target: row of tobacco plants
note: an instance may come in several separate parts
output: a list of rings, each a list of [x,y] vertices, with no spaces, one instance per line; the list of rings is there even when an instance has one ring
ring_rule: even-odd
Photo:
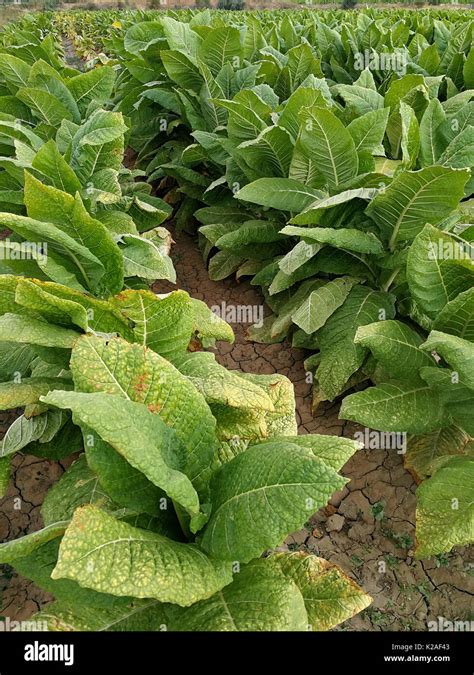
[[[417,480],[416,556],[427,557],[473,541],[474,275],[472,243],[474,236],[474,54],[472,17],[467,11],[304,12],[229,13],[191,12],[137,14],[134,22],[114,23],[97,62],[110,60],[119,73],[114,92],[115,109],[132,119],[130,142],[150,180],[178,203],[174,216],[177,227],[196,227],[211,279],[247,277],[261,289],[271,312],[262,327],[250,330],[252,340],[274,343],[290,337],[294,346],[310,349],[307,368],[314,376],[314,402],[342,400],[340,416],[381,432],[408,434],[405,464]]]
[[[155,197],[143,171],[124,166],[124,148],[136,145],[136,120],[110,104],[125,75],[111,64],[81,72],[68,67],[58,53],[53,35],[43,29],[41,16],[5,29],[0,50],[0,226],[5,236],[0,242],[0,410],[21,410],[0,443],[0,483],[3,492],[9,485],[12,458],[18,451],[59,461],[77,452],[75,460],[46,495],[41,511],[44,528],[0,545],[0,563],[9,564],[56,597],[36,618],[53,630],[328,630],[366,607],[371,600],[340,568],[308,553],[274,553],[287,534],[298,529],[347,482],[338,472],[359,446],[353,440],[314,435],[297,436],[293,387],[286,377],[228,371],[198,345],[234,339],[232,329],[199,301],[180,290],[161,296],[149,291],[150,281],[176,278],[169,255],[170,237],[161,224],[172,214],[168,201]]]

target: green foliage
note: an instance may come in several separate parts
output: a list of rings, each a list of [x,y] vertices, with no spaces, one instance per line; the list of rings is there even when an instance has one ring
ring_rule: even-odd
[[[272,312],[261,329],[250,329],[250,336],[261,341],[280,341],[288,336],[301,344],[317,344],[317,353],[307,362],[314,373],[316,402],[342,397],[361,381],[373,386],[345,398],[340,415],[378,430],[414,434],[408,444],[407,467],[419,466],[429,491],[436,469],[454,454],[466,454],[473,433],[470,364],[472,356],[471,295],[473,284],[472,250],[473,134],[472,22],[468,13],[435,11],[422,14],[401,11],[388,14],[368,10],[360,13],[310,12],[247,15],[177,14],[170,18],[143,14],[142,22],[123,28],[123,38],[113,37],[107,46],[123,70],[117,93],[119,109],[132,118],[134,129],[130,141],[152,181],[167,177],[178,184],[185,205],[191,202],[211,279],[247,276],[261,289]],[[439,461],[426,466],[416,457],[426,442],[439,434]],[[165,119],[165,130],[153,130],[152,119]],[[426,550],[423,527],[418,538],[419,554]],[[467,525],[461,529],[464,544],[473,537]]]
[[[305,553],[262,556],[308,520],[345,482],[337,472],[358,445],[346,439],[295,435],[294,394],[287,378],[226,371],[211,354],[187,351],[191,340],[233,339],[228,327],[181,291],[160,298],[145,288],[154,279],[174,279],[167,232],[161,226],[178,204],[178,226],[190,230],[196,224],[211,279],[248,276],[260,288],[271,311],[262,327],[249,331],[252,338],[272,343],[290,337],[295,346],[310,348],[316,402],[344,397],[340,416],[382,431],[410,433],[405,463],[419,481],[416,556],[430,556],[472,542],[472,505],[474,350],[472,262],[474,90],[473,22],[467,11],[379,12],[370,9],[359,12],[125,12],[118,21],[114,13],[31,16],[2,32],[0,54],[0,225],[11,230],[13,238],[1,242],[0,287],[0,407],[25,407],[0,446],[0,488],[5,489],[11,456],[18,450],[56,458],[83,447],[85,452],[52,489],[43,506],[45,529],[0,546],[0,558],[53,593],[57,601],[41,615],[54,629],[291,630],[327,630],[367,606],[370,599],[337,568]],[[55,47],[54,33],[69,35],[89,63],[84,73],[68,67]],[[11,253],[27,242],[36,245],[27,261]],[[125,146],[136,154],[136,169],[123,168]],[[366,388],[347,395],[360,382]]]
[[[217,333],[204,309],[180,290],[161,299],[146,291],[128,291],[104,302],[53,283],[2,276],[12,292],[10,312],[1,317],[8,345],[29,345],[29,363],[22,352],[13,352],[32,374],[43,361],[45,373],[61,360],[61,377],[26,377],[17,384],[0,385],[0,404],[5,409],[21,406],[44,406],[44,412],[15,421],[3,441],[2,459],[19,449],[29,453],[37,443],[48,446],[53,457],[66,425],[82,432],[84,452],[49,491],[42,506],[44,529],[0,545],[0,562],[12,564],[55,596],[56,602],[38,615],[52,630],[117,629],[182,630],[327,630],[366,607],[371,599],[337,567],[311,555],[280,554],[258,560],[261,554],[279,545],[288,533],[299,528],[347,482],[337,472],[359,445],[354,441],[317,435],[295,436],[295,407],[291,384],[283,376],[252,376],[220,367],[211,353],[186,351],[193,335],[222,337],[222,325]],[[93,330],[81,311],[87,305],[101,309]],[[127,339],[103,335],[112,323]],[[41,298],[25,291],[42,290]],[[261,421],[255,436],[253,419]]]
[[[169,256],[170,236],[160,225],[171,213],[171,206],[150,194],[151,188],[146,182],[137,180],[142,174],[124,167],[123,163],[128,126],[122,114],[104,109],[112,96],[116,75],[112,66],[81,72],[67,67],[55,50],[50,36],[43,38],[40,32],[31,36],[28,48],[10,44],[1,49],[0,60],[2,66],[0,108],[0,226],[11,230],[15,237],[1,243],[0,271],[51,280],[102,297],[113,295],[123,289],[124,281],[167,279],[175,281],[175,273]],[[29,257],[22,255],[25,246],[31,247]]]

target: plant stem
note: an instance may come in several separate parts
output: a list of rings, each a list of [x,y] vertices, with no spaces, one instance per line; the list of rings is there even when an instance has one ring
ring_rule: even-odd
[[[383,292],[388,292],[389,289],[395,279],[399,273],[401,269],[402,268],[396,268],[392,273],[386,282],[382,287]]]

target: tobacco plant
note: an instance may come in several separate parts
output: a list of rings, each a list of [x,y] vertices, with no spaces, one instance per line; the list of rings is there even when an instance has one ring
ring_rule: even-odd
[[[233,340],[231,328],[181,290],[160,298],[147,291],[126,291],[104,302],[51,283],[1,276],[8,302],[0,321],[0,344],[6,344],[9,356],[16,350],[17,362],[3,363],[3,371],[16,369],[17,381],[0,385],[2,408],[25,407],[25,415],[14,423],[2,443],[2,463],[17,449],[57,458],[84,447],[84,451],[46,495],[42,508],[44,529],[0,545],[0,562],[10,564],[54,595],[55,601],[36,616],[54,630],[327,630],[366,607],[371,599],[336,566],[308,553],[272,553],[289,532],[299,528],[347,482],[337,472],[359,446],[354,440],[315,435],[297,436],[293,385],[281,375],[252,375],[224,369],[209,352],[187,351],[192,336]]]

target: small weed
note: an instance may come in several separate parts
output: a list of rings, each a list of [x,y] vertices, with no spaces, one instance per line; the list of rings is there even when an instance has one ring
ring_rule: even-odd
[[[409,550],[413,547],[414,543],[412,537],[407,533],[401,532],[401,533],[393,531],[391,528],[383,528],[383,534],[389,538],[396,546],[402,549]]]
[[[449,567],[450,557],[450,555],[445,553],[440,553],[435,556],[435,564],[437,568],[445,567]]]
[[[383,628],[389,625],[389,620],[386,614],[378,609],[368,608],[366,611],[369,616],[369,619],[373,626]]]
[[[385,554],[384,558],[389,568],[389,569],[395,569],[399,567],[400,561],[398,558],[390,554]]]
[[[415,585],[416,590],[428,601],[431,599],[432,591],[432,590],[428,581],[424,581],[419,583]]]
[[[385,517],[384,510],[385,504],[381,501],[374,504],[373,504],[371,508],[373,516],[376,521],[382,521]]]
[[[354,554],[352,554],[350,559],[354,568],[355,566],[356,568],[362,566],[364,563],[364,561],[358,556]]]

